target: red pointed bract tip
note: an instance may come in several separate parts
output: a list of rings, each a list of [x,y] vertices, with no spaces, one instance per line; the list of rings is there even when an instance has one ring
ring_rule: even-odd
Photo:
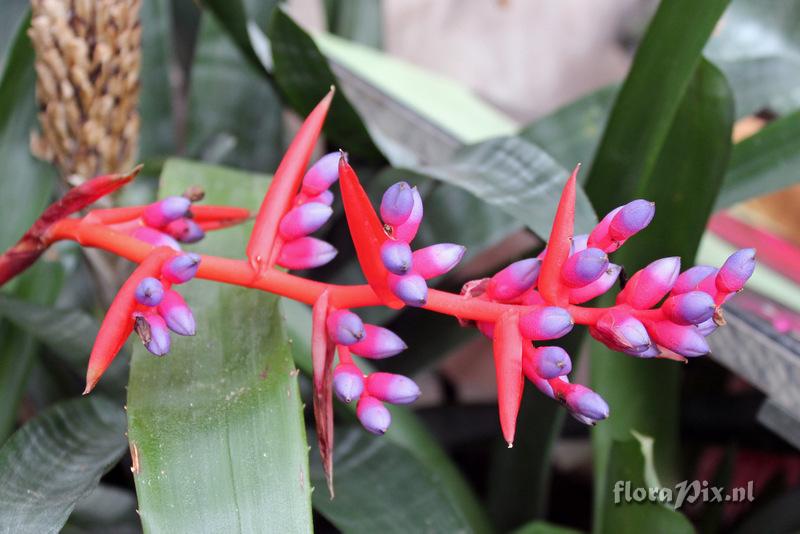
[[[149,277],[158,277],[164,262],[176,253],[167,247],[159,247],[152,252],[134,271],[120,289],[111,304],[103,320],[89,358],[84,395],[92,391],[102,375],[110,365],[133,330],[135,320],[133,315],[137,305],[136,298],[136,290],[142,280]]]
[[[401,308],[404,303],[391,291],[388,281],[389,270],[384,266],[381,257],[381,247],[389,238],[357,176],[345,157],[341,157],[339,165],[339,179],[346,218],[362,271],[369,285],[385,305],[397,309]]]
[[[312,153],[320,134],[334,95],[334,87],[330,91],[309,114],[291,143],[277,169],[257,215],[253,231],[247,246],[246,251],[251,267],[259,274],[270,268],[277,258],[274,252],[279,224],[283,216],[290,208],[298,190]]]
[[[314,389],[313,404],[318,444],[325,474],[327,486],[332,499],[334,495],[333,482],[333,450],[334,438],[332,392],[332,366],[335,347],[328,336],[326,323],[330,309],[329,302],[329,294],[326,289],[317,300],[312,309],[312,351],[313,385]]]
[[[575,168],[564,186],[554,219],[546,253],[543,261],[539,278],[539,292],[548,303],[560,306],[567,306],[569,299],[569,290],[560,280],[561,270],[569,255],[571,241],[574,231],[574,224],[577,174],[580,168],[580,163]]]
[[[519,327],[519,316],[516,312],[510,311],[502,315],[495,324],[493,346],[498,392],[498,405],[501,428],[505,440],[510,448],[513,444],[517,417],[523,392],[524,380],[522,364],[523,354],[523,340]]]

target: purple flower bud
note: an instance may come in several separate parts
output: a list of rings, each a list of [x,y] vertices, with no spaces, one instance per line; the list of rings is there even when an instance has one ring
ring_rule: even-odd
[[[136,229],[133,233],[133,237],[157,247],[160,246],[165,246],[177,251],[181,251],[181,247],[177,241],[168,235],[158,230],[145,226]]]
[[[199,255],[192,253],[186,253],[175,256],[166,261],[162,267],[161,273],[164,279],[176,284],[184,283],[194,278],[198,270],[201,259]]]
[[[400,276],[390,273],[388,276],[389,287],[394,294],[407,305],[418,307],[424,306],[427,302],[428,290],[425,280],[420,275],[413,273]]]
[[[407,348],[406,344],[395,334],[391,331],[385,328],[369,324],[364,324],[364,330],[365,334],[363,338],[349,347],[352,353],[366,358],[375,359],[384,359],[395,355],[401,352]]]
[[[672,296],[666,299],[662,306],[662,310],[668,319],[680,325],[691,325],[703,323],[705,321],[712,318],[715,308],[715,304],[713,298],[707,293],[700,291],[692,291]]]
[[[554,346],[537,347],[532,354],[532,362],[536,375],[545,379],[550,379],[571,373],[572,368],[571,359],[567,352],[560,347]]]
[[[137,315],[135,322],[135,331],[148,351],[157,356],[162,356],[168,353],[170,349],[170,336],[165,323],[161,317],[153,313],[149,313],[144,315]]]
[[[416,235],[424,214],[423,203],[417,187],[411,189],[414,201],[411,213],[405,222],[393,227],[393,235],[395,239],[411,243]]]
[[[405,376],[397,374],[380,372],[376,372],[369,375],[366,382],[366,388],[369,395],[383,401],[395,404],[408,404],[413,402],[420,396],[421,392],[417,384],[412,380]]]
[[[335,199],[333,192],[329,190],[325,190],[317,195],[305,198],[302,202],[302,204],[313,203],[319,203],[323,204],[327,206],[331,206]]]
[[[333,378],[333,389],[336,395],[342,402],[349,403],[354,400],[359,399],[365,388],[364,378],[363,374],[358,367],[353,364],[340,364],[334,369]]]
[[[680,269],[680,257],[670,257],[657,260],[651,263],[646,267],[633,275],[617,298],[617,304],[627,303],[638,309],[648,309],[657,304],[672,288],[678,276]]]
[[[733,253],[725,262],[718,272],[715,280],[717,289],[723,293],[733,293],[741,290],[754,271],[755,267],[755,248],[749,248],[747,249],[741,249]]]
[[[364,325],[360,317],[354,313],[348,310],[338,310],[329,314],[326,323],[328,335],[337,345],[350,346],[362,339],[366,336]]]
[[[597,248],[587,248],[574,254],[567,259],[562,269],[562,278],[567,285],[572,288],[585,287],[600,278],[607,269],[609,264],[608,257],[605,252]]]
[[[453,269],[461,260],[465,254],[466,248],[460,245],[448,243],[439,243],[414,251],[413,256],[414,270],[427,280],[444,274]]]
[[[542,261],[536,258],[532,258],[514,262],[497,273],[491,278],[487,286],[487,293],[492,300],[503,301],[508,301],[516,298],[535,285],[538,278]]]
[[[605,272],[596,280],[590,284],[580,288],[573,288],[569,290],[569,303],[580,304],[588,301],[607,292],[616,282],[621,271],[621,266],[614,264],[610,264]]]
[[[609,253],[616,251],[619,247],[620,243],[613,241],[609,235],[609,227],[612,220],[623,207],[618,207],[607,214],[595,227],[589,235],[586,246],[599,248]]]
[[[287,242],[282,245],[277,263],[285,268],[293,270],[315,268],[326,264],[332,260],[338,253],[336,249],[328,243],[319,239],[308,237],[303,237]]]
[[[574,323],[569,313],[563,308],[551,306],[536,309],[520,317],[520,330],[524,338],[532,340],[547,340],[559,338],[568,333],[572,328]]]
[[[291,240],[305,236],[317,230],[325,224],[334,211],[328,206],[321,203],[309,202],[296,207],[288,211],[281,220],[279,227],[279,231],[282,237],[287,240]]]
[[[716,274],[718,270],[714,267],[705,265],[697,265],[688,269],[679,275],[671,291],[671,295],[677,295],[697,290],[701,282],[708,277]]]
[[[674,352],[687,357],[693,357],[705,355],[710,351],[709,347],[705,339],[695,326],[684,326],[676,324],[670,321],[658,321],[653,323],[648,323],[648,330],[655,341],[660,345]]]
[[[573,236],[571,243],[570,248],[570,255],[571,255],[584,250],[588,247],[588,234],[581,234]]]
[[[573,384],[566,395],[564,400],[571,411],[593,421],[597,421],[605,419],[609,416],[609,407],[602,397],[590,389],[579,384]]]
[[[157,306],[161,301],[164,295],[164,288],[162,284],[158,279],[151,277],[143,278],[135,290],[135,298],[138,303],[147,306]]]
[[[146,206],[142,214],[142,218],[147,225],[152,227],[159,228],[165,226],[170,222],[185,216],[188,212],[192,203],[188,198],[181,196],[171,196]]]
[[[631,202],[623,206],[610,222],[608,231],[611,239],[618,242],[623,242],[647,226],[653,218],[655,213],[655,203],[648,201],[640,199]]]
[[[414,195],[411,188],[408,183],[400,181],[389,187],[383,195],[380,210],[381,217],[385,223],[392,226],[396,226],[406,222],[411,214],[414,207]]]
[[[165,321],[170,330],[182,336],[193,336],[196,332],[195,320],[191,311],[180,294],[173,290],[166,291],[162,300],[157,309],[159,314]]]
[[[637,319],[624,310],[609,309],[590,330],[590,334],[596,339],[612,349],[632,355],[642,357],[652,352],[653,344],[644,325]]]
[[[366,395],[362,395],[357,406],[357,416],[360,422],[365,429],[374,434],[381,435],[385,433],[391,423],[391,414],[381,401],[373,397]]]
[[[391,273],[398,275],[405,275],[411,268],[413,262],[412,253],[409,244],[401,241],[388,240],[381,246],[380,253],[383,264]]]
[[[302,186],[302,191],[309,196],[319,195],[324,191],[329,189],[332,184],[338,180],[338,171],[339,161],[341,156],[339,152],[332,152],[320,158],[306,173],[303,179]]]
[[[705,321],[701,323],[696,326],[698,333],[703,336],[706,337],[712,333],[716,330],[718,326],[713,318]]]
[[[165,227],[165,231],[174,238],[183,243],[194,243],[204,239],[205,233],[199,225],[191,219],[184,218],[180,218],[171,222]]]

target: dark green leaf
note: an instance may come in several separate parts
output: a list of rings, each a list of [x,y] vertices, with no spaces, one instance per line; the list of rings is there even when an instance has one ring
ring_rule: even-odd
[[[0,71],[4,70],[6,56],[10,48],[13,46],[16,35],[16,30],[20,20],[26,17],[30,7],[30,3],[26,0],[5,0],[0,8],[0,48]]]
[[[225,29],[244,56],[253,66],[267,76],[272,72],[272,60],[270,56],[270,45],[264,33],[269,18],[278,1],[274,0],[207,0],[202,4],[210,10]]]
[[[126,449],[125,433],[125,416],[122,408],[96,395],[62,402],[45,411],[16,432],[0,450],[0,530],[5,532],[41,534],[59,531],[77,502],[92,491],[105,471],[119,460]]]
[[[301,28],[281,9],[275,9],[268,28],[268,35],[271,43],[274,66],[273,74],[287,101],[293,109],[303,116],[307,115],[337,81],[325,59],[310,36]],[[379,163],[384,159],[380,152],[373,142],[363,122],[339,87],[332,103],[325,125],[325,131],[332,141],[354,156]]]
[[[581,531],[565,527],[542,521],[534,521],[514,531],[513,534],[580,534]]]
[[[172,154],[175,150],[175,125],[173,120],[172,95],[170,84],[170,68],[173,67],[170,4],[169,0],[148,0],[142,3],[141,11],[142,37],[142,54],[141,85],[139,109],[141,120],[141,127],[139,155],[141,159]]]
[[[310,482],[308,472],[308,453],[296,375],[278,306],[278,298],[258,291],[198,280],[179,288],[196,315],[197,335],[192,338],[175,337],[169,356],[156,359],[137,344],[131,366],[128,403],[130,445],[136,459],[135,478],[142,522],[147,532],[218,532],[233,529],[239,532],[262,532],[267,524],[275,532],[311,532]],[[195,183],[205,188],[207,203],[256,207],[266,190],[267,177],[178,160],[171,160],[164,166],[161,195],[178,194]],[[248,224],[210,234],[200,245],[203,251],[229,257],[241,257],[252,225]]]
[[[382,0],[324,0],[329,32],[358,43],[379,49],[382,48],[383,35]]]

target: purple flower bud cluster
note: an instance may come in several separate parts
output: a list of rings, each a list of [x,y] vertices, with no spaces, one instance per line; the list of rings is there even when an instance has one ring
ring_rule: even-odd
[[[142,213],[141,218],[129,232],[136,238],[156,246],[166,246],[178,251],[182,250],[179,243],[194,243],[204,238],[206,232],[193,220],[190,208],[194,199],[202,198],[202,194],[198,197],[171,196],[157,201],[147,206]]]
[[[414,381],[400,374],[377,372],[365,375],[353,361],[353,355],[369,359],[381,359],[390,357],[398,354],[407,348],[406,344],[395,334],[386,328],[364,323],[356,314],[348,310],[335,310],[328,315],[326,325],[328,336],[337,347],[339,362],[333,370],[333,390],[337,397],[344,403],[357,402],[357,417],[366,430],[376,434],[384,434],[391,423],[391,414],[383,403],[400,404],[408,404],[416,400],[420,394],[420,389]]]
[[[321,157],[306,173],[302,182],[301,190],[295,198],[294,206],[284,215],[280,222],[278,231],[283,242],[276,262],[283,267],[294,270],[315,268],[327,264],[337,255],[338,251],[327,242],[309,235],[320,229],[330,218],[333,212],[331,206],[335,198],[329,188],[339,179],[338,167],[340,155],[337,151]]]
[[[398,182],[387,189],[382,198],[380,213],[389,237],[383,244],[380,251],[381,261],[389,272],[388,285],[393,294],[409,306],[424,306],[427,301],[428,291],[427,280],[447,273],[459,263],[465,252],[465,247],[449,243],[440,243],[413,251],[409,245],[416,235],[423,217],[423,203],[418,190],[405,182]]]
[[[137,305],[134,313],[135,329],[146,349],[158,357],[168,353],[170,349],[170,330],[176,334],[184,336],[195,336],[196,327],[193,314],[181,295],[170,287],[174,284],[183,284],[196,276],[201,257],[191,253],[183,253],[172,257],[163,264],[159,277],[147,277],[142,279],[136,287],[134,295]]]

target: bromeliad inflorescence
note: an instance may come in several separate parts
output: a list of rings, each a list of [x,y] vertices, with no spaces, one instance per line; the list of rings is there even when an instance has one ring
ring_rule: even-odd
[[[592,337],[616,351],[638,358],[663,358],[683,361],[709,352],[705,337],[723,323],[720,306],[743,287],[755,268],[754,249],[736,251],[720,269],[700,265],[680,273],[680,258],[660,258],[633,275],[617,296],[615,305],[599,309],[580,305],[614,288],[622,271],[607,256],[648,225],[656,212],[653,203],[637,199],[607,214],[589,235],[573,235],[577,168],[566,181],[546,249],[539,256],[514,262],[489,278],[469,281],[458,295],[430,288],[427,281],[453,269],[464,256],[465,247],[444,242],[413,251],[412,244],[423,217],[423,200],[417,189],[402,181],[390,187],[383,196],[378,215],[343,152],[328,154],[307,168],[333,95],[332,90],[308,116],[279,166],[255,220],[244,261],[181,252],[180,242],[197,242],[205,233],[251,218],[243,208],[195,205],[203,196],[197,189],[144,206],[94,210],[79,218],[67,217],[130,181],[134,175],[97,177],[74,189],[47,210],[15,246],[0,257],[0,285],[30,265],[52,242],[71,239],[85,246],[101,248],[140,263],[109,307],[91,354],[87,374],[86,394],[91,390],[134,330],[151,353],[161,356],[170,351],[170,331],[180,335],[195,335],[192,311],[172,286],[196,277],[268,291],[312,305],[312,349],[315,416],[323,463],[331,485],[333,434],[332,394],[345,403],[357,403],[357,418],[368,431],[382,435],[389,427],[392,418],[384,403],[405,404],[418,399],[421,390],[409,377],[388,373],[364,373],[357,360],[394,357],[408,347],[396,334],[378,325],[365,324],[353,310],[363,306],[414,306],[453,316],[464,326],[473,326],[492,341],[497,380],[500,422],[504,439],[512,445],[525,376],[544,394],[563,403],[575,418],[590,425],[609,416],[609,407],[599,394],[567,378],[573,367],[568,353],[549,342],[567,334],[575,324],[586,325]],[[337,254],[333,246],[309,235],[322,227],[331,215],[334,196],[330,188],[339,180],[347,223],[367,285],[347,286],[321,283],[287,273],[284,269],[308,269],[326,264]]]

